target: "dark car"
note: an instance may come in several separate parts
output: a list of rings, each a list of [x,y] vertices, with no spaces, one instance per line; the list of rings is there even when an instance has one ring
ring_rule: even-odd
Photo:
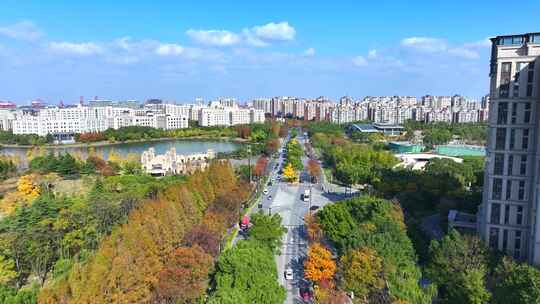
[[[319,206],[314,205],[310,207],[310,211],[315,211],[319,209]]]

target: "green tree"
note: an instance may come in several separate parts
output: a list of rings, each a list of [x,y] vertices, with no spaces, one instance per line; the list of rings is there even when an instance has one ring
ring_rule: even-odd
[[[445,303],[485,303],[490,299],[490,294],[486,288],[487,260],[488,251],[484,244],[475,236],[461,236],[456,230],[452,230],[440,241],[434,240],[430,245],[429,252],[431,259],[426,269],[427,276],[439,287],[440,297]]]
[[[506,256],[496,268],[493,280],[493,304],[515,304],[540,303],[540,270],[532,266],[525,263],[519,263],[514,261]]]
[[[272,252],[277,253],[282,244],[282,239],[283,235],[287,232],[287,229],[281,225],[282,219],[279,214],[267,215],[260,211],[259,213],[253,214],[251,217],[252,226],[249,230],[249,237],[250,239],[261,243],[269,248]]]

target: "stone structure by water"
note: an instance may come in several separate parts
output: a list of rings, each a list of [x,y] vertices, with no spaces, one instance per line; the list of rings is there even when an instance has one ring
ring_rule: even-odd
[[[206,153],[199,153],[184,155],[180,155],[176,153],[176,148],[172,147],[164,154],[156,155],[153,147],[143,152],[141,156],[141,160],[142,168],[148,173],[152,175],[162,176],[180,174],[190,174],[197,170],[205,170],[210,160],[215,158],[216,154],[212,149],[208,149]]]

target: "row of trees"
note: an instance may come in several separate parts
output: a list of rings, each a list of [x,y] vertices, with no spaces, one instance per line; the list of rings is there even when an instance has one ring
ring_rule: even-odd
[[[303,169],[303,165],[302,158],[303,152],[302,147],[296,139],[291,139],[287,144],[285,149],[286,157],[284,163],[283,176],[290,182],[299,182],[299,174]]]
[[[411,138],[415,130],[420,130],[423,134],[423,143],[429,146],[445,144],[449,142],[452,138],[452,136],[456,136],[466,142],[476,144],[482,144],[486,142],[487,138],[487,123],[448,123],[444,122],[430,123],[426,123],[415,121],[407,121],[404,125],[407,132],[407,136]]]
[[[17,168],[15,164],[11,159],[7,158],[0,158],[0,181],[7,179],[7,178],[15,176],[17,171]]]
[[[41,291],[39,297],[39,303],[148,303],[152,302],[167,303],[194,303],[203,297],[209,285],[209,276],[213,269],[213,262],[219,251],[221,238],[233,222],[237,222],[242,202],[246,199],[249,186],[238,184],[229,162],[213,162],[205,172],[197,172],[186,179],[158,189],[127,215],[127,220],[99,242],[95,253],[77,254],[71,260],[60,265],[56,263],[49,281]],[[120,187],[117,191],[122,194],[125,190]],[[111,201],[105,197],[103,201]]]
[[[112,151],[109,155],[109,161],[106,161],[101,158],[91,155],[84,160],[75,158],[71,154],[67,153],[57,155],[50,153],[45,156],[37,156],[31,159],[29,163],[29,170],[43,174],[53,172],[65,177],[75,177],[81,174],[99,174],[105,176],[109,176],[117,174],[121,172],[127,174],[137,174],[141,173],[141,168],[139,160],[136,156],[123,158],[118,156]]]
[[[7,144],[30,145],[43,145],[49,143],[53,143],[54,139],[52,135],[42,136],[31,134],[15,134],[11,131],[0,131],[0,144]]]
[[[410,240],[407,235],[402,211],[398,204],[382,199],[364,196],[328,205],[318,212],[316,223],[311,222],[308,226],[308,234],[312,236],[321,235],[316,231],[319,226],[336,250],[339,257],[337,265],[338,277],[336,288],[341,291],[352,292],[360,299],[361,303],[385,303],[402,301],[404,303],[431,303],[434,293],[433,287],[423,288],[419,286],[421,272],[418,266],[414,249]],[[331,263],[327,263],[330,274],[333,267]],[[331,277],[322,275],[322,279],[334,279]],[[312,277],[316,282],[318,277]]]
[[[379,182],[382,176],[382,172],[391,168],[398,162],[390,152],[382,150],[375,149],[372,145],[352,143],[344,138],[331,136],[323,133],[315,133],[312,138],[312,145],[322,151],[324,161],[326,166],[332,169],[333,173],[337,180],[347,185],[363,184],[367,183],[372,184]]]
[[[223,253],[219,258],[216,266],[215,283],[215,291],[211,296],[208,303],[215,304],[257,303],[266,304],[274,304],[283,303],[285,299],[285,289],[277,283],[277,271],[274,256],[281,246],[282,235],[287,231],[281,224],[281,218],[277,213],[271,216],[259,213],[252,216],[252,226],[249,231],[248,240],[242,240],[234,247]]]

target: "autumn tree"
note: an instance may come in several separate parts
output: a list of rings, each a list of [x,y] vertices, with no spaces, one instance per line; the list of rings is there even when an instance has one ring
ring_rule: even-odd
[[[336,263],[332,258],[332,254],[329,250],[319,243],[315,243],[311,245],[308,251],[307,259],[304,264],[304,273],[306,278],[312,281],[317,282],[324,280],[330,280],[334,277],[336,270]]]
[[[308,170],[310,177],[311,175],[312,180],[313,180],[317,181],[321,174],[321,168],[317,160],[313,159],[310,159],[308,162]]]
[[[280,142],[278,138],[268,139],[265,145],[265,154],[270,156],[278,151],[280,144]]]
[[[265,174],[268,163],[268,158],[263,156],[261,156],[257,161],[253,171],[253,175],[259,178],[263,176]]]
[[[381,290],[384,286],[384,282],[382,276],[382,258],[378,256],[373,249],[367,247],[363,247],[356,250],[351,250],[340,258],[340,265],[339,265],[341,281],[341,285],[344,290],[353,291],[356,296],[364,299],[364,302],[368,303],[368,297],[370,293],[377,292]]]
[[[176,249],[172,252],[163,268],[158,275],[158,281],[156,285],[157,297],[167,303],[198,303],[198,300],[204,295],[208,285],[208,274],[212,271],[213,261],[212,256],[204,252],[198,245],[191,247],[181,247]]]
[[[40,195],[41,191],[39,184],[39,177],[35,174],[28,175],[24,175],[20,177],[17,183],[17,191],[22,195],[24,199],[28,201],[32,201]]]
[[[183,243],[187,246],[191,247],[195,246],[199,246],[201,248],[207,253],[213,256],[217,256],[219,252],[220,240],[220,235],[221,231],[214,231],[210,229],[207,225],[202,224],[194,227],[188,232],[184,238]]]
[[[299,177],[292,165],[292,164],[289,163],[284,169],[283,171],[283,175],[289,182],[294,183],[298,182],[299,178]]]
[[[304,217],[304,219],[306,228],[309,240],[312,242],[320,242],[323,236],[323,233],[319,223],[317,221],[316,217],[312,215],[308,214]]]

